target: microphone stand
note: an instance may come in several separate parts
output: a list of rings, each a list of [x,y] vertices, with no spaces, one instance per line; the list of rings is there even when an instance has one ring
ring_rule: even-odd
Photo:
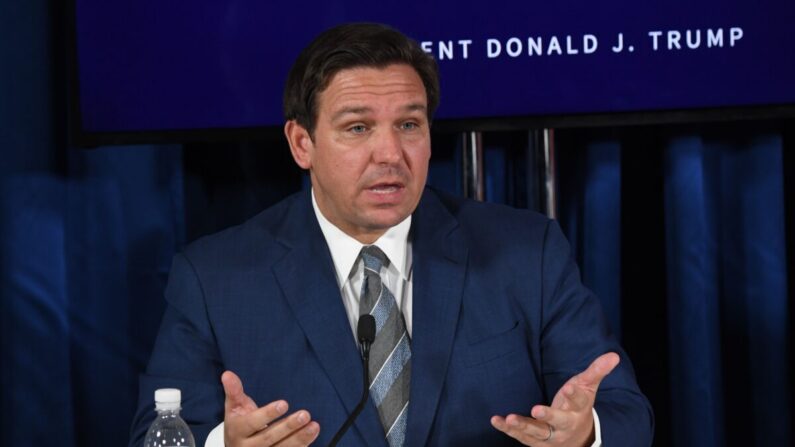
[[[375,319],[371,315],[367,314],[360,317],[357,330],[359,340],[362,351],[363,379],[363,391],[361,399],[351,415],[350,415],[331,441],[328,447],[335,447],[344,434],[350,427],[358,416],[363,410],[369,397],[369,355],[370,347],[375,337]]]

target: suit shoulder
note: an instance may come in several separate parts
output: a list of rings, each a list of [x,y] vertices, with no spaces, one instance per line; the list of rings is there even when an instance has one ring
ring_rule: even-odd
[[[455,196],[434,190],[433,191],[445,208],[458,222],[461,227],[467,232],[484,233],[500,232],[504,235],[519,235],[528,231],[534,233],[540,231],[545,232],[551,221],[547,216],[531,210],[516,208],[501,204],[482,202]]]
[[[285,216],[290,208],[301,197],[299,192],[288,197],[266,209],[242,223],[209,235],[203,236],[188,244],[182,252],[193,263],[217,262],[218,259],[238,259],[254,253],[252,251],[268,251],[279,246],[278,235]]]

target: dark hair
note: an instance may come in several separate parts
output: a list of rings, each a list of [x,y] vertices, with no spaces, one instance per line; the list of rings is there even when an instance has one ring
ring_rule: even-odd
[[[366,23],[356,23],[336,26],[320,34],[301,52],[289,73],[284,92],[283,107],[286,120],[295,120],[313,136],[317,117],[317,95],[326,88],[335,74],[345,69],[360,67],[383,68],[392,64],[407,64],[414,68],[423,82],[427,98],[428,116],[429,122],[439,102],[439,85],[437,64],[432,57],[421,49],[417,42],[407,37],[398,31],[385,25]]]

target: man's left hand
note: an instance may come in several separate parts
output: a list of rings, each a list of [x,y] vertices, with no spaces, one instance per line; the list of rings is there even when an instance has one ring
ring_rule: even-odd
[[[555,395],[551,406],[537,405],[532,408],[530,417],[512,414],[505,417],[493,416],[490,421],[494,427],[526,445],[536,447],[558,446],[587,447],[594,442],[594,424],[592,411],[597,391],[601,382],[618,364],[620,360],[616,353],[606,353],[594,360],[587,369],[568,380]]]

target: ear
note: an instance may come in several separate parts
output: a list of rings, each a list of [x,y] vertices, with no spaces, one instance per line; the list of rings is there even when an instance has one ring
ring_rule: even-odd
[[[309,135],[308,131],[295,120],[290,120],[285,123],[284,132],[289,144],[292,156],[297,164],[303,169],[310,169],[312,165],[312,156],[314,152],[314,144]]]

